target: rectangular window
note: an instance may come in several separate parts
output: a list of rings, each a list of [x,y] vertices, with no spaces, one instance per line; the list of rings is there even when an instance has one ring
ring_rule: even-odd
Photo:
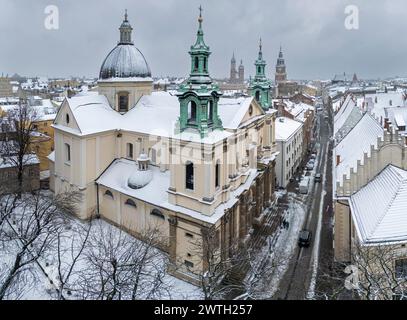
[[[127,157],[133,159],[133,144],[131,143],[127,143]]]
[[[66,152],[66,161],[69,162],[71,161],[71,153],[70,146],[69,144],[65,144]]]
[[[185,233],[185,236],[189,238],[193,238],[194,236],[190,233],[186,232],[188,233]]]
[[[194,266],[195,265],[191,262],[187,260],[184,261],[185,266],[187,266],[189,268],[193,268]]]

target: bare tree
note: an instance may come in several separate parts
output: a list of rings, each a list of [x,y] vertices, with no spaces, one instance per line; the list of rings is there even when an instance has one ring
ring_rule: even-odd
[[[407,266],[406,253],[403,254],[400,250],[391,245],[366,246],[358,245],[352,246],[351,261],[353,262],[347,264],[343,263],[338,265],[330,273],[326,273],[321,276],[331,283],[331,290],[323,292],[319,291],[318,294],[320,298],[329,299],[340,299],[344,296],[348,298],[367,300],[384,300],[407,299]]]
[[[140,240],[133,237],[110,225],[99,224],[98,230],[93,232],[85,252],[86,268],[82,275],[80,284],[76,291],[85,299],[100,300],[120,300],[153,299],[164,297],[169,298],[169,286],[164,282],[167,266],[167,258],[156,247],[160,245],[159,233],[156,229],[148,230],[141,235]]]
[[[56,252],[55,254],[57,262],[56,268],[57,272],[57,277],[55,285],[57,286],[57,296],[58,300],[65,300],[64,291],[66,291],[68,295],[71,295],[76,282],[83,271],[79,265],[83,262],[84,258],[83,253],[88,243],[88,241],[92,228],[92,219],[88,222],[75,224],[74,229],[68,222],[64,228],[60,228],[57,235],[56,248]]]
[[[223,299],[228,297],[233,291],[239,292],[243,290],[243,285],[241,281],[235,277],[247,261],[243,251],[238,251],[236,245],[222,247],[220,243],[219,234],[214,228],[202,229],[201,236],[191,240],[189,245],[190,249],[191,259],[194,263],[192,265],[178,258],[178,267],[181,272],[189,273],[191,277],[196,279],[203,293],[203,298],[206,300]]]
[[[25,194],[15,202],[13,211],[8,214],[4,219],[2,228],[4,237],[3,240],[8,241],[7,246],[9,248],[8,257],[8,263],[2,265],[0,273],[0,300],[17,295],[16,291],[21,292],[24,282],[20,280],[28,275],[30,272],[34,275],[32,271],[33,264],[37,264],[39,259],[49,250],[61,226],[61,217],[59,213],[64,212],[71,213],[75,212],[80,196],[75,191],[54,196],[35,193]]]
[[[17,191],[19,196],[23,192],[24,182],[24,175],[26,166],[32,163],[37,158],[33,153],[33,145],[35,141],[36,132],[35,123],[39,118],[35,109],[27,104],[27,103],[24,99],[20,98],[18,106],[16,108],[9,110],[6,116],[2,118],[1,123],[2,127],[1,142],[1,148],[0,152],[2,157],[8,161],[12,167],[16,169],[17,184],[12,191]]]

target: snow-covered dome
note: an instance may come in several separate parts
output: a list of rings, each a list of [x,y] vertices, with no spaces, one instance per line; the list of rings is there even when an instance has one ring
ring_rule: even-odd
[[[108,55],[105,59],[100,70],[99,79],[119,78],[144,78],[151,77],[151,72],[147,62],[142,53],[132,44],[118,44]]]
[[[133,189],[138,189],[142,188],[148,184],[152,179],[153,175],[151,170],[140,170],[136,169],[129,178],[128,181],[128,186]]]
[[[151,71],[145,58],[141,52],[134,45],[132,41],[132,28],[128,20],[127,11],[126,9],[124,19],[119,29],[120,31],[120,39],[117,46],[107,55],[101,67],[99,77],[100,79],[121,78],[147,78],[151,77]]]
[[[137,161],[149,161],[149,156],[148,158],[147,154],[143,153],[141,153],[137,159]]]

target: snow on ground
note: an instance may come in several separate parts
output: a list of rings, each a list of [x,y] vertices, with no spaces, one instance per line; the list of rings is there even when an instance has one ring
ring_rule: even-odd
[[[32,300],[48,300],[57,299],[56,290],[58,283],[58,259],[56,242],[49,251],[38,261],[39,265],[34,263],[28,266],[23,279],[21,279],[22,290],[22,294],[18,296],[9,298]],[[72,217],[66,217],[63,235],[61,238],[61,256],[63,268],[65,271],[73,260],[83,240],[84,235],[83,231],[89,226],[89,222],[84,222]],[[189,299],[202,299],[202,293],[200,288],[172,276],[167,273],[163,278],[163,282],[169,290],[162,293],[160,299],[178,299],[182,300]],[[8,241],[5,246],[0,247],[0,283],[2,277],[12,264],[18,251],[19,245],[18,241]],[[89,239],[101,232],[110,230],[119,237],[132,237],[119,229],[103,220],[99,219],[93,221]],[[71,280],[75,280],[87,266],[83,256],[78,260],[72,275]],[[164,261],[168,260],[167,254],[155,248],[154,266],[160,264],[165,268]],[[64,297],[68,299],[75,299],[75,292],[70,297],[64,289]],[[45,274],[41,269],[41,268],[47,273]]]
[[[287,229],[281,228],[272,236],[268,236],[268,244],[264,246],[259,255],[260,258],[266,254],[268,259],[267,264],[262,271],[267,270],[267,274],[260,283],[257,284],[255,288],[250,288],[248,294],[252,296],[252,298],[261,299],[270,298],[278,290],[279,284],[288,268],[291,259],[297,246],[298,235],[304,223],[306,215],[306,210],[304,204],[298,200],[298,195],[289,192],[287,195],[288,208],[285,213],[284,218],[289,224]],[[249,283],[253,280],[254,272],[249,272],[245,282]]]
[[[272,258],[277,259],[275,274],[270,284],[270,291],[267,295],[271,296],[275,293],[281,280],[288,268],[290,260],[294,253],[297,246],[298,235],[303,226],[306,215],[306,211],[303,205],[295,200],[292,193],[288,193],[288,199],[289,207],[286,213],[285,219],[290,223],[288,229],[282,229],[274,246],[274,250],[271,254]]]

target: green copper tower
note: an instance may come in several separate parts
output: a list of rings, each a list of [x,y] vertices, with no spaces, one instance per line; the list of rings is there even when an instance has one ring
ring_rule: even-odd
[[[223,130],[222,124],[218,114],[218,102],[221,95],[218,85],[213,82],[209,74],[208,67],[209,57],[211,53],[209,48],[204,41],[204,35],[202,27],[203,18],[202,17],[202,8],[200,7],[200,13],[198,21],[199,25],[196,42],[191,47],[189,53],[191,57],[191,70],[190,75],[186,82],[180,85],[177,94],[180,104],[180,115],[177,126],[180,132],[189,129],[195,130],[199,132],[202,138],[208,135],[209,131],[217,129]]]
[[[266,62],[263,58],[262,47],[262,42],[260,38],[259,47],[259,51],[257,60],[255,62],[256,72],[255,77],[250,79],[250,83],[249,88],[250,93],[257,101],[261,105],[264,110],[268,110],[271,105],[270,97],[271,87],[271,82],[266,76],[265,72]]]

